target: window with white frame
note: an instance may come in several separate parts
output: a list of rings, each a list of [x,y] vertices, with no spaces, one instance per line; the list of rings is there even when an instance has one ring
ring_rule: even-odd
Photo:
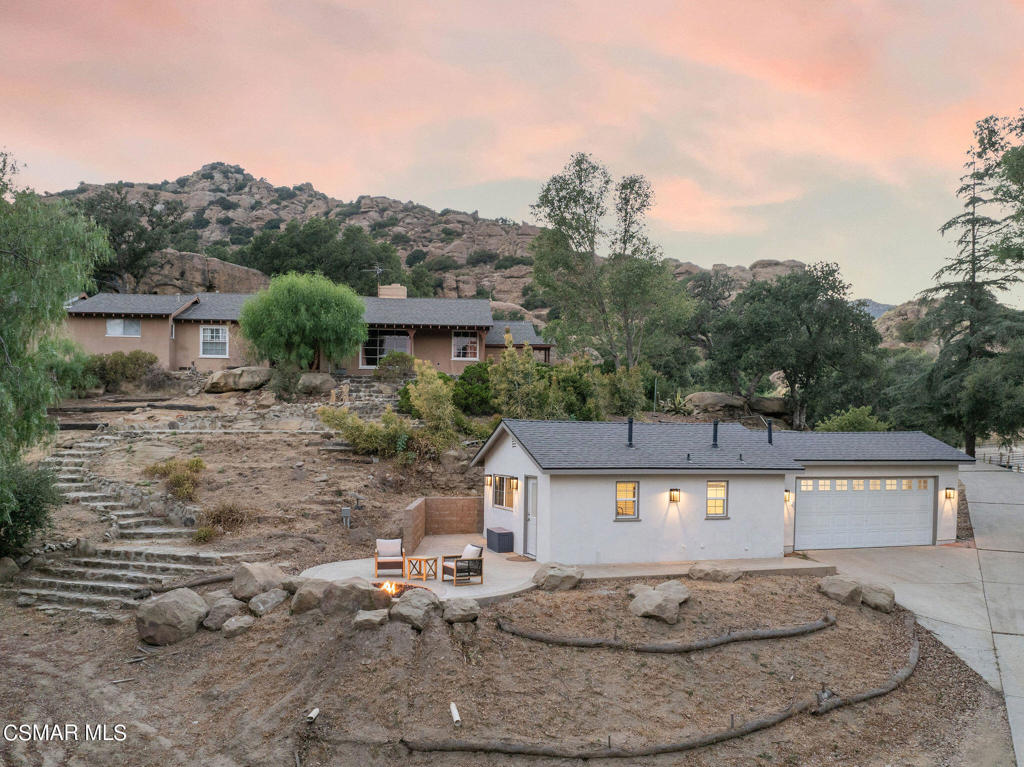
[[[872,491],[877,491],[881,489],[881,480],[877,479],[870,479],[869,482],[869,489]]]
[[[495,475],[493,479],[492,492],[492,506],[511,510],[514,503],[514,495],[512,485],[512,477],[499,475]]]
[[[452,360],[479,360],[479,335],[473,331],[452,331]]]
[[[831,490],[831,480],[825,479],[819,479],[818,482],[818,491],[827,491]]]
[[[382,358],[391,352],[397,352],[410,353],[411,346],[409,332],[402,330],[391,330],[375,328],[369,328],[367,339],[361,347],[360,356],[360,367],[365,369],[376,368]]]
[[[615,519],[638,519],[638,482],[634,481],[616,481],[616,506]]]
[[[799,487],[800,491],[805,492],[809,492],[813,491],[814,487],[814,481],[810,479],[801,479],[799,482]]]
[[[929,480],[926,478],[922,478],[917,480],[917,490],[929,490]]]
[[[865,488],[865,481],[861,479],[854,479],[853,482],[853,491],[863,491]]]
[[[847,491],[848,487],[848,481],[844,479],[836,479],[836,485],[835,489],[838,491]]]
[[[200,331],[200,357],[209,358],[226,358],[229,356],[228,351],[228,328],[225,326],[201,326]]]
[[[106,336],[111,337],[141,337],[141,319],[115,318],[117,319],[107,319],[106,324]]]
[[[728,490],[728,481],[707,481],[707,501],[706,514],[707,518],[727,518],[728,514],[727,502]]]
[[[885,491],[894,491],[898,489],[898,480],[894,479],[885,479]]]

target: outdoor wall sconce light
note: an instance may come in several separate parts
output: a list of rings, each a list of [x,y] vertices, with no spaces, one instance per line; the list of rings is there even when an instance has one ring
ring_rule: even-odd
[[[784,492],[784,500],[786,504],[791,503],[792,499],[792,491],[787,488]]]
[[[669,499],[671,503],[677,503],[680,501],[681,493],[680,489],[676,488],[669,489]]]
[[[519,482],[518,477],[511,477],[509,481],[512,491],[518,490]]]
[[[487,473],[484,477],[485,485],[486,486],[490,487],[492,484],[492,475]]]
[[[951,487],[947,487],[945,490],[945,498],[948,500],[952,500],[955,496],[955,489]]]

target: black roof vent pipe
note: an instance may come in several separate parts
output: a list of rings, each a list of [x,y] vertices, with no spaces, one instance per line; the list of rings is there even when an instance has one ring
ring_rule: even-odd
[[[718,448],[718,434],[719,422],[717,419],[713,421],[713,435],[712,448]]]
[[[767,434],[768,444],[773,444],[773,424],[772,419],[766,419],[767,429]]]
[[[633,433],[634,421],[633,417],[628,417],[628,435],[627,448],[634,448]]]

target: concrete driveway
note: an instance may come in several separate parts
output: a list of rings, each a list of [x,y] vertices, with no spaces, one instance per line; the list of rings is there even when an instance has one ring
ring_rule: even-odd
[[[837,566],[838,571],[859,579],[886,584],[893,588],[898,603],[916,613],[920,622],[995,688],[1004,692],[1018,763],[1024,758],[1024,475],[983,463],[961,468],[961,478],[966,488],[976,548],[956,546],[825,550],[806,552],[815,560]]]

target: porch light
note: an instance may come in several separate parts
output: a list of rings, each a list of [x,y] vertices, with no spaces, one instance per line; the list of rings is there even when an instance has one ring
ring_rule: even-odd
[[[492,481],[493,477],[491,474],[486,474],[484,477],[485,486],[491,487],[490,486],[492,485]]]
[[[955,495],[955,489],[951,487],[947,487],[945,490],[945,497],[948,501],[954,499]]]
[[[519,482],[518,477],[511,477],[509,480],[510,485],[512,490],[518,490]]]
[[[784,492],[784,500],[786,504],[791,503],[792,499],[792,491],[787,488]]]
[[[677,503],[680,501],[681,493],[680,489],[676,488],[671,488],[669,491],[669,499],[671,503]]]

